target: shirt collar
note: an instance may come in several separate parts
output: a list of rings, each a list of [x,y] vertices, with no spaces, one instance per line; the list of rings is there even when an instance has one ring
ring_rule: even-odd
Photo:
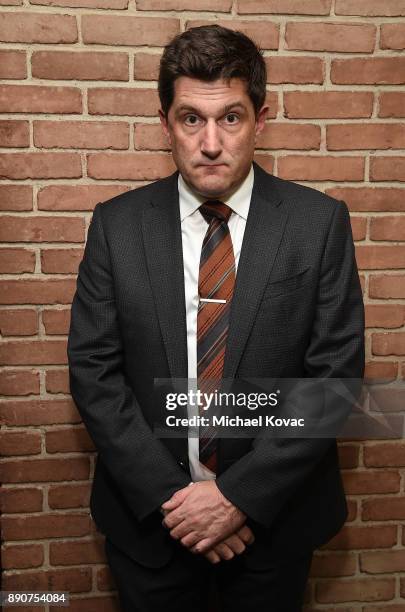
[[[254,179],[253,163],[248,174],[242,183],[234,193],[230,197],[221,200],[226,204],[236,213],[246,220],[248,215]],[[179,171],[178,180],[179,199],[180,209],[180,214],[181,222],[188,216],[192,215],[206,199],[193,191],[185,181]]]

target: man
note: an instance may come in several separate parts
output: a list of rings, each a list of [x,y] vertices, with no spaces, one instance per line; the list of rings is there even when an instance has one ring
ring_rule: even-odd
[[[160,437],[152,430],[165,408],[154,401],[154,379],[196,379],[204,385],[212,375],[220,379],[264,378],[362,378],[364,365],[363,308],[347,205],[317,191],[270,175],[253,161],[256,139],[266,124],[266,71],[263,56],[251,40],[242,34],[214,25],[194,28],[176,37],[165,49],[159,74],[160,119],[178,170],[170,176],[96,205],[73,299],[68,349],[72,395],[99,452],[90,505],[97,527],[106,535],[106,552],[124,611],[207,610],[208,584],[215,584],[222,610],[263,610],[294,612],[301,610],[313,550],[330,539],[345,523],[347,508],[339,471],[335,439],[268,438],[264,437],[220,438],[202,426],[197,437]]]

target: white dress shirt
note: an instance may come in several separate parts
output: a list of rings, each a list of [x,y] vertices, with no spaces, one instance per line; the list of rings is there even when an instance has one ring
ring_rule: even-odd
[[[197,208],[207,199],[195,193],[184,180],[179,172],[178,179],[179,200],[181,224],[184,271],[187,334],[188,378],[196,380],[197,376],[197,315],[199,299],[198,294],[198,284],[200,257],[203,240],[209,226]],[[227,199],[221,200],[231,208],[232,212],[228,223],[234,250],[236,273],[250,204],[254,178],[253,164],[246,178],[236,191]],[[191,475],[193,481],[215,479],[215,474],[199,461],[199,437],[188,436],[188,452]],[[198,407],[188,406],[188,417],[198,413]]]

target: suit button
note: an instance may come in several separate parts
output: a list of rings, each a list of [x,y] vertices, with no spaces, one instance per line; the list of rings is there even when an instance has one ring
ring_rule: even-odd
[[[182,467],[184,467],[185,464],[183,463],[185,462],[179,461],[179,465]]]

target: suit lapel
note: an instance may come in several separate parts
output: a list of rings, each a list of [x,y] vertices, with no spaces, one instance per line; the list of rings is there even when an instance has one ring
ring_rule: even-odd
[[[178,170],[159,184],[151,202],[145,207],[143,217],[143,233],[148,269],[171,376],[175,378],[187,378],[188,374],[186,317],[182,244],[178,186]],[[261,297],[270,275],[283,233],[287,216],[280,205],[281,199],[272,177],[254,162],[254,184],[238,267],[230,320],[224,366],[224,379],[234,377],[258,309]]]
[[[144,208],[143,221],[143,235],[146,255],[151,284],[165,348],[171,377],[176,378],[187,378],[188,374],[186,316],[184,281],[184,274],[178,188],[177,184],[178,170],[159,184],[152,201]]]
[[[272,177],[254,162],[254,182],[248,216],[239,260],[231,311],[230,327],[228,332],[223,378],[234,378],[245,346],[259,307],[261,297],[270,275],[284,230],[287,216],[280,204],[281,199]]]

